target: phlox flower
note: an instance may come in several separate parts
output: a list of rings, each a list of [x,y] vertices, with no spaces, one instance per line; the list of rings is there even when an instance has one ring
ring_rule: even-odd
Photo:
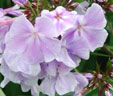
[[[55,38],[57,33],[56,32],[54,26],[50,20],[48,18],[44,17],[40,17],[36,19],[36,22],[35,27],[27,20],[25,16],[20,16],[14,21],[9,31],[6,35],[5,41],[6,47],[4,52],[3,57],[5,61],[11,70],[15,71],[16,72],[22,72],[32,76],[36,76],[40,71],[40,64],[38,63],[45,62],[49,62],[55,59],[60,49],[60,42]]]
[[[6,17],[2,11],[0,11],[0,53],[4,53],[3,52],[5,48],[5,44],[4,41],[6,33],[9,31],[11,25],[15,19],[16,18],[11,18],[7,16]]]
[[[58,7],[54,10],[53,11],[43,10],[41,14],[43,16],[45,16],[51,19],[54,23],[56,27],[57,31],[59,34],[57,35],[62,35],[64,30],[69,27],[73,25],[74,23],[74,21],[73,21],[75,18],[77,13],[75,12],[77,11],[69,11],[64,8],[65,7],[60,6]]]
[[[13,71],[9,68],[4,60],[2,60],[2,63],[0,67],[0,71],[4,77],[4,80],[1,82],[0,87],[4,88],[7,84],[7,83],[11,82],[10,81],[21,85],[21,88],[23,92],[27,92],[27,91],[31,90],[33,96],[38,96],[39,95],[39,91],[38,84],[37,85],[38,78],[37,77],[39,76],[32,76],[25,74],[21,72],[15,72]]]
[[[76,20],[75,21],[74,19],[75,23],[73,27],[68,29],[65,31],[65,35],[63,37],[64,40],[66,40],[67,48],[70,52],[71,53],[78,56],[79,57],[84,59],[88,59],[89,57],[89,52],[92,51],[92,52],[97,48],[102,47],[104,43],[105,42],[108,35],[107,31],[103,28],[106,26],[106,21],[103,10],[99,5],[94,3],[90,8],[89,7],[85,15],[80,15],[76,16]]]
[[[79,92],[88,84],[88,80],[82,75],[78,73],[74,73],[70,72],[72,68],[65,66],[63,63],[55,61],[52,61],[52,62],[45,64],[47,63],[43,63],[42,67],[42,71],[44,71],[40,73],[42,74],[40,75],[45,74],[44,76],[45,78],[42,82],[40,86],[40,88],[41,92],[42,92],[48,95],[49,96],[55,96],[55,92],[56,92],[60,95],[63,95],[70,92],[74,92],[74,91],[78,93]]]

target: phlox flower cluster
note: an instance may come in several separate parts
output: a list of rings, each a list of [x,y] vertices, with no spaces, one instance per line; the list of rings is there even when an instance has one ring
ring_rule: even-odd
[[[1,87],[5,87],[5,86],[9,81],[20,84],[23,92],[26,92],[30,90],[33,96],[38,96],[40,92],[41,92],[50,96],[55,96],[56,91],[59,95],[63,95],[70,92],[74,92],[79,95],[83,88],[87,86],[88,82],[87,78],[81,74],[77,72],[72,72],[72,70],[79,66],[81,59],[88,59],[91,52],[95,51],[96,48],[102,47],[107,38],[108,34],[104,28],[106,25],[106,21],[103,10],[98,4],[94,3],[91,7],[89,7],[84,15],[80,15],[75,11],[68,11],[65,7],[59,6],[55,9],[51,11],[49,10],[44,10],[41,12],[41,16],[36,18],[34,25],[29,21],[24,14],[20,13],[17,17],[13,18],[9,17],[6,17],[2,10],[0,13],[0,47],[2,55],[1,57],[2,59],[1,63],[0,70],[4,77],[4,79],[1,83]],[[12,0],[16,3],[21,6],[22,4],[27,2],[27,0]],[[40,84],[37,82],[40,81]]]

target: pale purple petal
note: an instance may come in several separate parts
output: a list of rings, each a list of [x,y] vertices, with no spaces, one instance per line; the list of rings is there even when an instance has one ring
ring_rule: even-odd
[[[42,83],[40,86],[41,93],[42,91],[43,93],[48,95],[51,96],[55,96],[55,87],[54,89],[56,78],[54,77],[48,77],[50,78],[46,78]]]
[[[79,57],[84,59],[88,59],[89,57],[89,51],[90,53],[88,46],[88,45],[85,38],[77,33],[75,28],[74,30],[73,28],[73,31],[71,28],[67,30],[66,33],[68,33],[64,35],[64,40],[68,41],[67,42],[67,48],[69,52]]]
[[[36,27],[38,32],[42,34],[46,35],[46,36],[51,38],[59,36],[58,35],[57,31],[56,33],[56,28],[52,20],[46,17],[37,17],[36,22],[35,28]]]
[[[89,47],[91,51],[94,51],[95,49],[103,46],[105,41],[106,41],[108,34],[106,30],[102,29],[103,30],[89,29],[85,29],[84,31],[84,35],[88,42]]]
[[[57,92],[59,95],[63,95],[67,93],[72,92],[74,91],[76,86],[77,86],[78,82],[73,78],[75,78],[73,74],[68,74],[63,76],[62,74],[61,76],[59,75],[58,79],[57,77],[56,86],[55,87]]]
[[[102,7],[97,4],[95,3],[94,2],[90,8],[89,7],[85,15],[85,19],[86,23],[87,26],[95,29],[100,29],[105,27],[106,25],[106,19],[105,18],[103,9],[101,8]]]
[[[46,62],[50,62],[54,60],[57,56],[60,50],[60,45],[61,47],[60,42],[60,41],[54,38],[53,39],[44,37],[43,39],[43,37],[39,39],[41,39],[42,47],[41,45],[43,54],[45,61]]]
[[[53,22],[55,24],[58,35],[63,35],[65,29],[66,29],[71,26],[73,26],[73,25],[75,22],[74,21],[76,17],[76,11],[69,11],[64,8],[65,7],[59,6],[54,10],[49,12],[50,11],[46,10],[42,11],[42,14],[40,14],[44,17],[46,17],[50,18]]]
[[[88,85],[88,81],[86,77],[81,74],[76,72],[75,74],[74,72],[75,78],[78,82],[78,84],[76,88],[75,89],[75,93],[78,93],[83,90],[83,88],[87,86]]]

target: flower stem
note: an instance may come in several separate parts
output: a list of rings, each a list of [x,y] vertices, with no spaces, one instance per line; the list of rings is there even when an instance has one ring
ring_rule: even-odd
[[[105,44],[102,49],[113,58],[113,53]]]
[[[112,33],[113,36],[113,30],[112,23],[110,21],[108,24],[110,29]]]
[[[33,8],[32,9],[32,5],[29,1],[28,3],[30,8],[34,15],[35,16],[37,17],[37,15]]]
[[[39,1],[41,0],[37,0],[37,14],[39,13],[39,9],[38,11],[39,5]]]

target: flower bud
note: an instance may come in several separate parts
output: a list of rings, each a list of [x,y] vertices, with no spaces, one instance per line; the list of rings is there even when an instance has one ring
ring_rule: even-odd
[[[73,8],[78,6],[80,4],[76,2],[77,3],[73,3],[68,6],[71,8]]]
[[[109,72],[109,76],[112,77],[113,77],[113,72]]]
[[[97,78],[100,79],[102,79],[102,74],[97,74]]]
[[[109,4],[107,7],[109,10],[113,12],[113,4]],[[110,61],[113,62],[113,60]]]
[[[111,84],[109,83],[106,84],[106,85],[109,89],[113,90],[113,88]]]

